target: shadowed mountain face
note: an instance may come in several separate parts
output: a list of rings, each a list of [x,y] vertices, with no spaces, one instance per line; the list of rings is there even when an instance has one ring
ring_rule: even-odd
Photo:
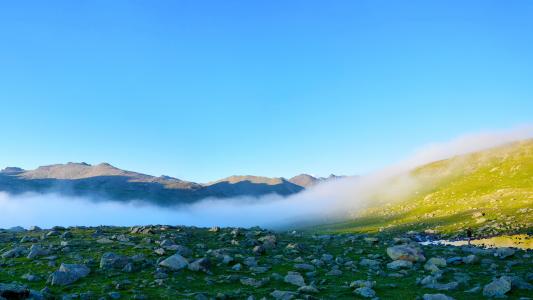
[[[218,198],[245,196],[260,196],[268,194],[276,194],[285,196],[297,193],[325,179],[303,174],[288,180],[281,178],[274,178],[254,176],[233,176],[210,183],[202,184],[186,181],[167,176],[156,177],[140,173],[122,170],[106,163],[95,165],[90,165],[86,163],[66,163],[46,166],[42,166],[34,170],[27,171],[19,168],[11,167],[6,168],[0,172],[0,191],[12,193],[36,192],[41,193],[53,192],[73,196],[89,196],[96,199],[103,198],[122,201],[126,201],[139,199],[162,205],[173,205],[189,203],[209,197]]]

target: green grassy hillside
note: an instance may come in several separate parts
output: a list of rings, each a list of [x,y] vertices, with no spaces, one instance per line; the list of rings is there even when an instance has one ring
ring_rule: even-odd
[[[321,226],[320,230],[339,232],[365,232],[388,231],[393,232],[413,230],[433,230],[444,235],[460,235],[470,226],[478,235],[490,235],[517,232],[530,232],[533,228],[533,140],[526,140],[495,148],[431,163],[410,171],[410,177],[417,187],[399,199],[393,199],[389,196],[384,196],[387,191],[387,186],[383,187],[383,195],[376,195],[372,206],[360,212],[349,221]],[[394,186],[396,181],[405,180],[404,176],[390,181],[390,186]]]

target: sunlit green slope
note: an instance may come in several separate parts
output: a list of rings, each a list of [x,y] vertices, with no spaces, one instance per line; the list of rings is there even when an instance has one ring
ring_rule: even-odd
[[[443,234],[462,235],[469,226],[478,234],[488,235],[515,232],[531,232],[533,228],[533,140],[526,140],[499,147],[428,164],[414,170],[410,173],[409,180],[416,183],[416,188],[410,189],[409,193],[394,201],[390,197],[376,196],[375,205],[358,213],[352,220],[319,227],[324,230],[347,232],[355,231],[368,232],[382,231],[433,230]],[[383,191],[387,192],[387,186],[383,186]],[[395,180],[405,180],[404,176]],[[395,184],[394,179],[391,185]]]

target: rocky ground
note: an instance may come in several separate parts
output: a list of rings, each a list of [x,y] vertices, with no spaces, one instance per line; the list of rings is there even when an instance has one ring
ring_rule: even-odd
[[[356,234],[318,235],[296,232],[276,233],[258,228],[204,228],[161,226],[131,227],[87,227],[24,230],[20,228],[0,231],[0,299],[294,299],[484,299],[490,297],[504,297],[510,299],[531,299],[533,292],[533,263],[531,251],[503,248],[497,250],[466,247],[440,246],[420,246],[408,236],[366,235]]]

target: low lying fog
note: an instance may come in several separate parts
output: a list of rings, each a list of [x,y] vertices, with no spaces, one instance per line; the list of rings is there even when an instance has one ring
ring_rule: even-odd
[[[207,199],[190,205],[173,208],[145,204],[142,200],[126,203],[111,201],[94,201],[82,198],[66,197],[55,194],[33,194],[11,195],[0,192],[0,210],[2,214],[0,221],[0,228],[8,228],[14,226],[28,227],[34,225],[47,228],[57,225],[66,226],[75,226],[120,225],[125,226],[149,224],[187,225],[202,226],[236,226],[247,227],[259,225],[264,227],[275,228],[304,222],[311,223],[320,223],[343,217],[370,203],[371,195],[379,189],[380,193],[386,192],[392,199],[405,192],[411,191],[417,187],[417,183],[406,175],[406,171],[418,165],[445,158],[491,147],[517,140],[533,137],[532,126],[508,131],[484,133],[464,136],[449,142],[426,146],[404,161],[374,173],[355,178],[343,179],[325,183],[295,195],[287,197],[270,195],[259,198]],[[383,190],[384,183],[389,177],[402,175],[401,180],[397,180],[393,186],[389,185]]]

